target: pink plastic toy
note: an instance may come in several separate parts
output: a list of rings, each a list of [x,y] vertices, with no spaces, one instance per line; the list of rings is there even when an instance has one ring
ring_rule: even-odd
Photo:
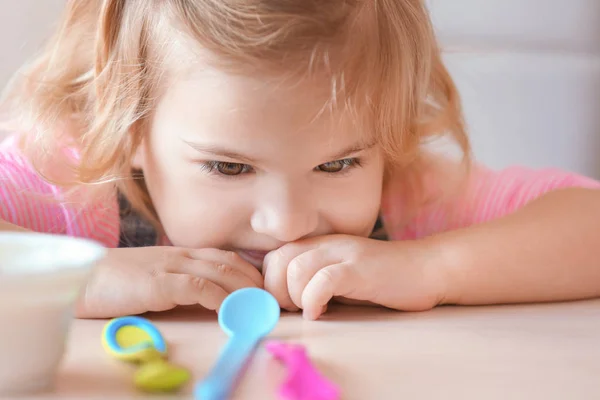
[[[281,399],[290,400],[335,400],[339,399],[340,391],[338,387],[329,381],[318,372],[309,360],[304,346],[296,344],[289,344],[277,341],[269,341],[265,346],[268,351],[277,359],[285,363],[288,370],[288,374],[284,384],[280,387],[279,394]]]

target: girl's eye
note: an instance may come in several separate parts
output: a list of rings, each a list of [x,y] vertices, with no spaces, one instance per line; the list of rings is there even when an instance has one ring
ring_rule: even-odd
[[[318,166],[315,168],[319,171],[327,173],[338,173],[347,169],[348,168],[353,167],[359,165],[358,159],[354,158],[348,158],[346,159],[338,160],[325,163]]]
[[[238,175],[244,172],[244,164],[225,162],[219,162],[216,166],[216,170],[220,173],[224,175]]]
[[[245,173],[249,172],[251,168],[249,165],[238,163],[226,162],[214,161],[210,161],[204,164],[203,163],[204,168],[210,172],[216,173],[227,176],[236,176]]]

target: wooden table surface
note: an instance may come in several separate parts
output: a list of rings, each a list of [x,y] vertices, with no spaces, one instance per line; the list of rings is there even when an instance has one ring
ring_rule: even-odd
[[[298,313],[283,313],[279,325],[270,337],[305,344],[318,369],[342,388],[342,399],[503,399],[600,399],[600,301],[594,301],[531,305],[480,307],[442,307],[424,313],[406,313],[374,308],[332,307],[323,319],[318,321],[304,321]],[[113,399],[144,398],[148,396],[134,391],[131,382],[133,367],[111,359],[103,352],[99,339],[105,320],[77,320],[71,332],[67,355],[62,364],[55,392],[28,398],[35,399]],[[227,337],[218,327],[215,313],[198,310],[181,310],[169,313],[147,315],[157,325],[171,345],[172,360],[192,369],[195,380],[202,378],[211,367]],[[276,390],[286,374],[284,368],[260,348],[233,398],[240,399],[277,399]],[[182,392],[173,398],[192,398],[193,381]]]

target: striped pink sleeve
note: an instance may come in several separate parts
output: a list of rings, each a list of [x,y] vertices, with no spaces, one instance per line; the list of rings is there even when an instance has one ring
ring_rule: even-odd
[[[531,201],[553,190],[575,187],[600,189],[600,182],[583,176],[555,169],[533,169],[522,167],[512,167],[499,171],[494,171],[478,165],[474,170],[468,189],[458,202],[454,203],[450,206],[441,204],[425,208],[404,228],[395,232],[391,232],[391,236],[397,240],[415,239],[450,230],[466,227],[505,216],[521,208]]]
[[[38,175],[27,161],[7,140],[0,146],[0,219],[36,232],[62,234],[95,240],[108,247],[116,247],[119,242],[119,213],[116,197],[93,205],[86,205],[62,201],[61,191],[55,186],[48,183]]]

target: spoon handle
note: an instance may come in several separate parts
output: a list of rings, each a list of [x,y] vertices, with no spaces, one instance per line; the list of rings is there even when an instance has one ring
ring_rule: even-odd
[[[216,363],[205,379],[198,383],[195,390],[196,399],[201,400],[224,400],[228,399],[244,366],[251,355],[259,339],[253,337],[241,335],[233,335],[229,340],[219,357]]]

